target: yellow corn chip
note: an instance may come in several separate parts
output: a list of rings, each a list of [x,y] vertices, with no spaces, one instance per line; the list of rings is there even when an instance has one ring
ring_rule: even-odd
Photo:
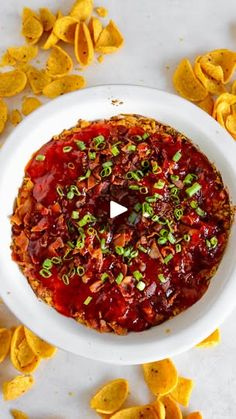
[[[227,116],[226,120],[226,124],[225,124],[227,129],[233,137],[235,140],[236,138],[236,114],[235,112],[231,115]]]
[[[33,112],[35,110],[42,105],[41,101],[37,98],[33,97],[24,97],[22,105],[22,113],[26,116]]]
[[[54,26],[53,29],[54,34],[60,39],[67,43],[73,44],[74,42],[76,26],[78,22],[76,19],[70,16],[66,16],[62,17],[56,21]]]
[[[44,70],[38,70],[37,68],[30,66],[26,73],[31,88],[34,94],[41,94],[45,86],[49,84],[50,83],[52,79],[48,73]]]
[[[16,109],[10,112],[9,119],[12,124],[12,125],[16,126],[17,125],[22,121],[22,117],[20,111]]]
[[[143,365],[144,378],[149,388],[154,395],[165,394],[169,393],[176,385],[178,380],[178,376],[176,368],[172,361],[169,359],[165,359],[160,361],[144,364]]]
[[[201,413],[202,412],[194,412],[190,413],[189,415],[187,415],[186,419],[203,419],[203,417]]]
[[[42,47],[42,49],[47,50],[51,48],[55,45],[56,45],[59,40],[59,39],[55,34],[53,30],[52,30],[47,39]],[[60,10],[57,13],[56,20],[61,19],[59,18],[63,17],[63,16]],[[55,23],[54,24],[55,26]]]
[[[70,72],[71,71],[73,67],[73,63],[71,58],[68,53],[58,46],[53,46],[50,54],[46,64],[46,67],[48,74],[55,77],[59,76],[63,76]]]
[[[25,413],[21,411],[16,409],[12,409],[10,412],[13,418],[14,419],[29,419],[28,415]]]
[[[102,30],[103,29],[102,24],[98,18],[94,17],[92,17],[89,22],[88,26],[93,43],[95,45],[99,37]]]
[[[233,95],[236,95],[236,80],[235,80],[232,85],[231,92]]]
[[[35,355],[27,343],[24,331],[24,326],[20,325],[15,330],[12,337],[10,355],[13,366],[18,370],[26,373],[33,372],[38,366],[40,362],[40,358]]]
[[[26,8],[23,10],[22,21],[22,34],[25,38],[28,43],[33,44],[37,43],[41,36],[43,32],[43,26],[39,18],[38,17],[31,9]]]
[[[161,401],[157,399],[157,400],[152,403],[153,406],[155,411],[157,414],[157,418],[160,419],[165,419],[165,409],[164,405]]]
[[[212,115],[213,110],[214,106],[214,101],[211,95],[209,95],[204,99],[196,103],[199,107],[205,111],[210,115]]]
[[[82,66],[86,66],[90,64],[92,62],[94,55],[94,50],[92,41],[91,36],[89,30],[87,26],[84,22],[77,24],[75,34],[75,45],[74,43],[75,55],[77,60]]]
[[[161,397],[160,401],[164,404],[165,410],[165,415],[166,413],[165,419],[182,419],[182,413],[179,407],[172,397],[168,395],[164,395],[166,396]]]
[[[8,66],[14,66],[15,64],[15,60],[9,55],[8,51],[6,51],[1,58],[0,65],[1,67]]]
[[[38,53],[38,46],[26,45],[25,46],[17,47],[9,47],[7,50],[7,52],[14,62],[14,65],[25,64],[27,63],[36,57]]]
[[[8,97],[13,96],[19,93],[24,89],[27,82],[27,78],[24,72],[20,70],[13,70],[8,72],[2,73],[0,73],[0,97]]]
[[[141,406],[136,406],[123,409],[111,416],[111,419],[139,419],[143,418],[148,419],[159,419],[157,415],[155,410],[152,405],[145,405]]]
[[[2,133],[5,127],[6,121],[7,123],[8,109],[6,103],[1,99],[0,100],[0,134]],[[0,362],[2,362],[1,359],[3,357],[2,361],[5,358],[4,353],[6,349],[7,339],[8,333],[7,329],[0,329]],[[3,345],[3,348],[1,348],[1,341]],[[5,341],[5,346],[4,344]]]
[[[122,405],[126,399],[128,395],[129,388],[127,380],[123,379],[117,379],[109,382],[102,387],[93,397],[90,402],[90,407],[94,409],[98,412],[107,414],[111,414],[117,411]]]
[[[37,336],[31,331],[25,327],[24,327],[26,339],[31,349],[34,353],[35,355],[40,357],[41,358],[50,358],[55,355],[55,354],[57,350],[55,347],[48,343],[44,341]]]
[[[173,78],[173,83],[176,90],[180,95],[187,99],[191,101],[198,102],[206,98],[208,94],[206,89],[200,82],[195,75],[193,71],[192,65],[188,59],[183,59],[179,64],[174,73]]]
[[[221,340],[220,331],[219,329],[216,329],[213,333],[206,338],[198,344],[195,346],[200,347],[205,347],[203,348],[215,346],[219,344]]]
[[[217,95],[222,93],[225,92],[225,88],[221,82],[215,80],[208,75],[204,73],[200,63],[199,61],[199,57],[197,57],[194,64],[194,72],[197,78],[198,78],[209,93]]]
[[[173,398],[176,401],[180,404],[186,407],[188,407],[190,399],[194,385],[194,382],[190,379],[188,379],[180,376],[179,375],[178,380],[176,387],[172,390],[170,394]]]
[[[44,95],[50,98],[54,98],[60,95],[62,95],[82,88],[85,87],[86,83],[84,77],[77,75],[68,75],[55,80],[46,86],[44,87],[43,92]]]
[[[97,41],[95,46],[95,50],[99,53],[106,54],[116,52],[119,48],[123,47],[124,39],[122,35],[117,26],[113,20],[111,20],[107,26],[103,29]]]
[[[209,55],[207,53],[206,55],[199,57],[199,62],[201,66],[203,71],[209,76],[219,82],[223,82],[224,78],[224,75],[222,67],[218,65],[213,64]]]
[[[12,331],[8,329],[4,328],[0,328],[0,364],[5,359],[8,354],[10,349],[10,345],[11,341]],[[1,131],[1,125],[2,115],[1,102],[2,102],[0,99],[0,133]]]
[[[85,21],[86,20],[91,16],[93,8],[93,0],[76,0],[69,14],[76,19],[81,21]]]
[[[216,68],[220,67],[221,69],[221,77],[223,72],[223,76],[221,80],[224,84],[230,81],[231,78],[236,68],[236,52],[228,50],[229,49],[218,49],[220,50],[215,50],[210,52],[206,55],[208,63],[209,63]],[[213,77],[213,75],[209,73],[209,65],[207,69],[204,63],[205,68],[203,67],[205,72]],[[218,77],[220,74],[219,69],[218,72]],[[213,74],[216,76],[216,73]]]
[[[30,390],[34,383],[34,378],[30,375],[21,375],[16,377],[10,381],[6,382],[3,383],[3,396],[4,400],[13,400],[19,397],[20,397],[28,391]]]
[[[108,14],[108,10],[106,8],[102,7],[97,7],[96,6],[95,11],[99,16],[100,17],[105,18]]]
[[[42,23],[43,27],[43,30],[47,32],[48,31],[52,30],[54,24],[56,20],[56,18],[52,12],[47,8],[41,8],[39,9],[40,15],[40,19]]]

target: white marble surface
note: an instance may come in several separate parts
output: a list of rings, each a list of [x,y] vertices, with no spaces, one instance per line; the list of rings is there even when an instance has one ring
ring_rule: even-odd
[[[107,83],[130,83],[152,86],[172,92],[171,75],[174,67],[180,58],[186,56],[192,58],[196,55],[215,48],[236,48],[236,0],[96,0],[97,5],[106,5],[109,9],[109,17],[114,18],[123,31],[126,40],[125,47],[117,54],[106,58],[103,64],[95,64],[86,70],[85,74],[89,86]],[[152,397],[144,385],[140,368],[136,366],[124,367],[107,365],[78,357],[60,351],[52,361],[43,362],[35,374],[36,384],[33,390],[16,402],[3,402],[0,395],[0,418],[10,418],[9,409],[13,407],[23,409],[29,414],[31,419],[91,419],[96,417],[88,406],[89,397],[97,387],[106,380],[121,376],[130,379],[131,391],[130,404],[151,401]],[[189,410],[201,409],[205,419],[236,419],[236,327],[236,310],[222,327],[222,344],[214,349],[194,349],[174,359],[182,375],[193,378],[196,382]],[[70,6],[71,0],[0,0],[0,53],[9,45],[19,44],[24,40],[20,38],[20,20],[19,15],[22,7],[27,5],[33,8],[48,6],[55,10],[60,7],[64,13]],[[16,321],[2,303],[0,309],[0,326],[13,325]],[[0,367],[0,385],[16,373],[6,360]],[[19,106],[19,97],[8,102],[15,107]],[[2,141],[13,128],[9,126]]]

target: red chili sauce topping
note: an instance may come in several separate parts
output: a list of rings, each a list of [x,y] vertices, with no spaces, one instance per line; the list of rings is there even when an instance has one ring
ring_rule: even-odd
[[[20,266],[36,294],[60,312],[102,332],[112,331],[121,334],[131,331],[141,331],[163,322],[191,306],[200,299],[207,289],[211,278],[217,269],[227,242],[231,219],[231,210],[228,196],[219,174],[207,158],[185,137],[174,129],[141,117],[123,118],[89,123],[84,128],[80,125],[54,138],[39,149],[27,165],[23,184],[20,189],[12,219],[13,231],[12,253],[14,259]],[[112,219],[109,214],[110,200],[127,207],[128,211]]]

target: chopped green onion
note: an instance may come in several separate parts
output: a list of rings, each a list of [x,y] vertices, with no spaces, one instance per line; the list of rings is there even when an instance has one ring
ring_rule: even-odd
[[[170,193],[173,195],[178,195],[179,191],[179,188],[175,186],[172,188],[171,189]]]
[[[160,231],[160,235],[167,238],[169,233],[170,232],[166,229],[162,228]]]
[[[84,180],[90,177],[91,173],[91,171],[92,170],[88,169],[85,174],[85,175],[79,177],[78,180],[79,182]]]
[[[75,247],[75,246],[72,241],[67,241],[67,245],[72,249],[76,248]]]
[[[87,230],[88,235],[92,235],[96,236],[97,234],[97,232],[95,228],[91,227],[90,226]]]
[[[136,170],[138,171],[131,171],[127,172],[126,177],[128,179],[133,179],[137,181],[140,181],[144,175],[144,173],[140,170]]]
[[[70,190],[67,194],[67,198],[70,200],[74,198],[74,192]]]
[[[134,278],[138,281],[140,281],[143,277],[142,273],[139,271],[137,270],[133,272],[133,274]]]
[[[117,146],[113,146],[111,149],[111,151],[113,155],[113,156],[117,156],[121,153],[120,152]]]
[[[174,211],[174,215],[175,217],[178,221],[182,218],[183,214],[183,209],[181,208],[176,208]]]
[[[127,151],[131,152],[135,152],[137,147],[134,145],[132,144],[127,146]]]
[[[115,246],[115,250],[118,255],[123,255],[124,253],[124,248],[121,246]]]
[[[143,139],[141,135],[135,135],[134,138],[136,141],[142,141],[142,139]]]
[[[77,270],[77,273],[79,276],[83,276],[85,272],[85,268],[82,266],[78,266],[76,270]]]
[[[50,270],[52,268],[53,264],[51,260],[52,259],[46,258],[48,259],[45,259],[42,265],[43,267],[44,268],[48,270]]]
[[[60,264],[62,261],[63,260],[59,257],[52,257],[51,260],[53,264]]]
[[[175,249],[176,253],[180,253],[182,248],[182,247],[178,242],[175,247]]]
[[[92,215],[90,214],[86,214],[78,223],[79,226],[82,227],[89,223],[94,222],[96,222],[96,218]]]
[[[153,162],[152,167],[152,172],[155,174],[160,174],[162,171],[161,167],[159,166],[157,162]]]
[[[190,204],[191,208],[195,209],[199,206],[198,205],[197,201],[194,200],[190,202]]]
[[[216,247],[218,244],[218,240],[216,236],[214,236],[211,238],[206,240],[207,247],[212,249],[216,248]]]
[[[168,224],[168,220],[164,217],[160,216],[158,216],[158,218],[157,222],[161,225],[163,225]]]
[[[64,194],[63,189],[59,186],[57,186],[56,189],[57,192],[60,197],[64,196]]]
[[[89,296],[84,300],[83,304],[87,306],[88,305],[89,305],[92,300],[92,298],[93,297]]]
[[[75,169],[75,166],[73,162],[69,162],[68,164],[68,168],[73,169]]]
[[[133,247],[129,247],[125,249],[124,250],[124,257],[130,257],[131,252],[132,248]]]
[[[134,190],[138,190],[141,188],[137,185],[129,185],[129,189]]]
[[[169,231],[168,237],[167,237],[170,243],[173,244],[177,241],[176,240],[172,233],[170,232]]]
[[[93,145],[95,149],[100,149],[105,147],[105,143],[104,145],[105,139],[103,135],[99,135],[99,136],[93,138],[92,142],[92,146]]]
[[[141,160],[141,165],[142,167],[147,169],[149,166],[150,165],[148,160],[143,160],[142,162]]]
[[[112,172],[112,168],[110,167],[105,167],[100,173],[101,177],[106,177],[110,176],[110,175]]]
[[[196,211],[196,212],[199,216],[204,217],[206,214],[206,212],[199,207],[197,207],[195,211]]]
[[[118,285],[120,285],[124,277],[122,273],[120,272],[116,278],[115,280]]]
[[[147,249],[140,244],[139,246],[138,244],[138,249],[144,253],[148,253],[148,249]]]
[[[186,189],[186,193],[187,193],[189,197],[191,197],[195,194],[201,189],[201,185],[197,182],[195,182],[192,186]]]
[[[142,206],[142,204],[140,203],[136,203],[134,207],[135,211],[138,212],[141,210]]]
[[[75,195],[80,196],[81,194],[77,186],[75,185],[71,185],[70,187],[70,191],[72,191]]]
[[[67,274],[63,274],[61,280],[62,278],[62,280],[65,285],[69,285],[70,281],[68,275]]]
[[[182,155],[181,151],[177,151],[173,157],[172,158],[173,161],[176,162],[177,162],[181,159]]]
[[[51,277],[52,273],[51,274],[50,270],[44,268],[40,270],[39,273],[42,277],[47,278]]]
[[[101,276],[101,281],[104,282],[105,282],[108,277],[109,279],[109,275],[107,273],[103,273]]]
[[[165,181],[161,179],[159,179],[158,182],[154,183],[154,188],[159,189],[163,189],[165,185]]]
[[[129,224],[135,224],[136,220],[137,220],[138,214],[135,212],[133,212],[129,215],[128,220]]]
[[[88,154],[89,159],[91,160],[95,160],[96,158],[96,152],[89,151]]]
[[[45,155],[40,154],[36,156],[35,159],[37,161],[44,161],[46,157],[45,156]]]
[[[141,187],[139,191],[140,191],[141,194],[147,194],[148,192],[148,188],[146,187]]]
[[[74,266],[70,268],[72,269],[69,270],[68,276],[70,277],[72,277],[76,274],[76,270]]]
[[[145,140],[150,137],[150,134],[148,133],[144,133],[142,137],[143,140]]]
[[[137,257],[139,253],[138,250],[133,250],[130,254],[130,258],[136,258]]]
[[[165,263],[163,264],[168,264],[173,257],[173,254],[170,254],[166,256],[163,261]]]
[[[102,251],[106,253],[107,247],[106,246],[106,242],[105,238],[102,238],[100,242],[100,246]]]
[[[74,219],[78,219],[79,217],[79,212],[77,211],[72,211],[72,212],[71,218]]]
[[[103,163],[102,166],[104,168],[110,167],[114,164],[113,163],[112,161],[107,161]]]
[[[153,209],[147,202],[143,202],[142,207],[142,213],[143,217],[148,218],[153,216]]]
[[[139,291],[143,291],[145,289],[146,285],[143,281],[140,280],[137,284],[136,287]]]
[[[158,274],[158,278],[161,283],[166,283],[168,279],[166,278],[165,277],[163,274]]]
[[[78,240],[77,238],[76,247],[78,249],[83,249],[85,245],[84,240],[84,238],[79,238]]]
[[[171,175],[170,177],[173,182],[176,181],[180,180],[179,179],[179,176],[177,175]]]
[[[63,152],[66,153],[70,152],[72,149],[72,147],[70,146],[64,146],[63,148]]]
[[[82,151],[86,149],[86,146],[84,142],[79,140],[75,142],[77,143],[76,144],[78,148]]]
[[[167,238],[165,237],[159,237],[157,241],[158,243],[158,244],[162,245],[166,244],[167,240]]]
[[[191,240],[191,236],[189,234],[185,234],[183,237],[186,242],[189,242]]]
[[[198,177],[194,174],[189,173],[189,174],[186,175],[183,181],[183,183],[187,185],[191,185],[193,180],[197,178]]]
[[[154,196],[147,197],[145,198],[146,202],[151,203],[158,201],[157,200],[157,199],[156,195],[152,195]]]

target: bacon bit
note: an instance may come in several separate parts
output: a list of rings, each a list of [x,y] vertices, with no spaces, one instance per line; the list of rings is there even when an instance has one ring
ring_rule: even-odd
[[[41,177],[36,179],[35,184],[33,190],[33,196],[37,202],[41,202],[48,194],[52,189],[52,184],[54,180],[54,176],[50,173],[51,174],[46,173],[45,175]]]
[[[132,234],[130,231],[129,232],[125,232],[115,235],[113,240],[114,246],[119,246],[123,247],[130,241]]]
[[[89,190],[93,188],[98,182],[97,183],[97,178],[95,176],[91,175],[90,175],[87,182],[87,189]]]
[[[55,202],[51,207],[52,212],[58,214],[56,213],[61,213],[61,207],[59,203],[60,202]]]
[[[95,262],[95,265],[99,272],[101,270],[103,263],[103,254],[101,249],[99,247],[98,249],[94,249],[93,253],[91,255],[93,260],[94,258]]]
[[[20,235],[16,236],[15,236],[14,240],[14,244],[23,252],[25,253],[27,251],[29,243],[29,240],[25,234],[24,231],[21,231]]]
[[[31,231],[34,232],[40,232],[48,228],[50,224],[49,221],[48,217],[43,217],[35,226],[31,228]]]
[[[104,285],[104,284],[101,280],[97,280],[99,281],[94,282],[89,288],[92,293],[95,293],[99,291]]]
[[[157,245],[156,240],[152,240],[150,248],[151,248],[149,255],[152,259],[156,259],[160,258],[163,263],[163,259],[160,251],[158,246]]]
[[[170,246],[164,246],[166,247],[162,247],[161,252],[162,256],[164,257],[169,254],[172,253],[173,255],[175,254],[175,250]]]
[[[62,248],[64,247],[64,243],[62,239],[60,238],[62,237],[58,237],[54,242],[49,245],[48,249],[50,256],[58,256],[57,248],[58,249]]]

